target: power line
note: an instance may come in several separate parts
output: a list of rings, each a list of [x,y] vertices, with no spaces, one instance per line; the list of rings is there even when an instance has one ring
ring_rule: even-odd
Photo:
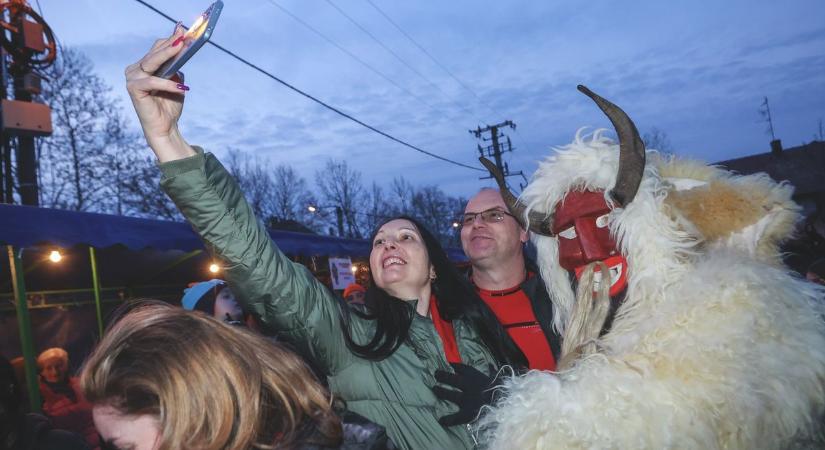
[[[370,0],[365,0],[404,36],[423,53],[427,56],[438,66],[466,90],[472,94],[477,100],[491,111],[500,116],[504,116],[484,100],[471,88],[454,74],[443,64],[414,39],[380,8]],[[521,141],[521,136],[517,129],[515,131]]]
[[[443,90],[437,85],[423,74],[390,48],[358,22],[350,16],[337,5],[330,0],[326,0],[328,4],[338,11],[343,16],[354,25],[410,70],[427,83],[434,89],[441,93],[447,99],[473,117],[475,114],[466,107],[453,99]]]
[[[410,96],[414,98],[429,108],[435,110],[436,108],[422,98],[402,86],[387,75],[377,69],[353,53],[301,19],[296,15],[278,3],[274,0],[269,0],[269,3],[278,8],[294,20],[308,29],[341,51],[349,56],[368,69]]]
[[[408,143],[385,132],[358,119],[353,116],[342,111],[305,92],[259,67],[209,39],[208,43],[246,65],[293,91],[341,116],[346,118],[368,129],[404,146],[437,159],[459,166],[473,170],[485,172],[485,170],[458,162],[422,149],[414,145]],[[179,22],[174,19],[143,0],[134,0],[174,23]]]
[[[498,113],[470,88],[440,62],[422,46],[407,33],[381,9],[370,0],[365,0],[403,35],[424,54],[426,55],[437,65],[465,89],[475,96],[477,100],[494,112]]]

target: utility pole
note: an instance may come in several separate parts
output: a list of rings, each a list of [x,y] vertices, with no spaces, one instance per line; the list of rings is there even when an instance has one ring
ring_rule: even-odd
[[[771,135],[772,141],[776,139],[774,132],[768,99],[767,97],[764,97],[764,100],[761,106],[765,109],[759,110],[765,119],[769,126],[768,130]]]
[[[764,100],[761,106],[765,109],[760,109],[760,112],[765,119],[768,124],[768,130],[770,133],[772,139],[770,143],[771,149],[772,154],[778,156],[782,156],[782,144],[780,139],[776,139],[774,131],[770,109],[767,97],[764,97]]]
[[[37,171],[38,164],[35,146],[35,137],[49,136],[52,132],[51,109],[46,105],[34,102],[34,97],[41,93],[42,77],[35,71],[52,65],[56,57],[56,42],[49,26],[24,0],[10,0],[0,4],[0,44],[2,48],[0,63],[2,67],[2,87],[0,91],[0,110],[2,114],[2,131],[0,138],[0,153],[2,157],[2,197],[4,203],[14,203],[14,187],[17,186],[21,204],[37,206],[39,202],[39,193]],[[13,98],[9,96],[9,76],[11,77]],[[12,166],[12,154],[17,166]]]
[[[495,164],[504,177],[520,175],[524,180],[525,184],[518,184],[522,190],[526,184],[527,180],[522,171],[510,173],[507,162],[503,162],[502,154],[506,152],[511,152],[514,150],[509,137],[500,132],[500,128],[504,127],[508,127],[512,129],[516,129],[516,124],[509,120],[505,121],[494,125],[489,125],[482,129],[479,125],[476,130],[470,130],[468,131],[483,142],[491,142],[490,145],[483,146],[479,144],[477,148],[480,156],[493,158]],[[487,176],[479,179],[489,179],[493,177]],[[483,136],[485,133],[489,133],[490,138]]]

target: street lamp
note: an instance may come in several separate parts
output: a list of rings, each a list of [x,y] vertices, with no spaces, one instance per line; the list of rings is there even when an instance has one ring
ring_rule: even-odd
[[[343,226],[343,211],[341,207],[336,205],[318,206],[310,204],[307,208],[310,213],[315,213],[322,209],[335,209],[338,231],[338,237],[344,237]]]
[[[60,252],[57,250],[52,250],[49,255],[49,260],[54,263],[58,263],[62,260],[62,256]]]

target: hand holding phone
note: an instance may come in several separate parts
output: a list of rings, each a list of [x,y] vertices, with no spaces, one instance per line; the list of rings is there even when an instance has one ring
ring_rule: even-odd
[[[209,39],[219,18],[223,5],[222,0],[217,0],[208,7],[195,21],[189,28],[183,36],[183,49],[174,57],[164,63],[153,75],[159,77],[168,79],[175,75],[183,66]]]

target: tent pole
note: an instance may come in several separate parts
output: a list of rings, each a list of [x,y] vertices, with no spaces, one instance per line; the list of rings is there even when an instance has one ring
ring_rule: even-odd
[[[41,399],[35,361],[33,340],[30,317],[27,303],[21,257],[22,249],[17,253],[12,245],[7,245],[14,294],[17,301],[17,315],[22,351],[25,363],[25,373],[28,390],[31,412],[41,412]]]
[[[97,270],[96,256],[94,247],[89,246],[90,260],[93,282],[93,287],[95,298],[96,312],[99,336],[101,340],[103,336],[103,322],[101,304],[100,285]]]

